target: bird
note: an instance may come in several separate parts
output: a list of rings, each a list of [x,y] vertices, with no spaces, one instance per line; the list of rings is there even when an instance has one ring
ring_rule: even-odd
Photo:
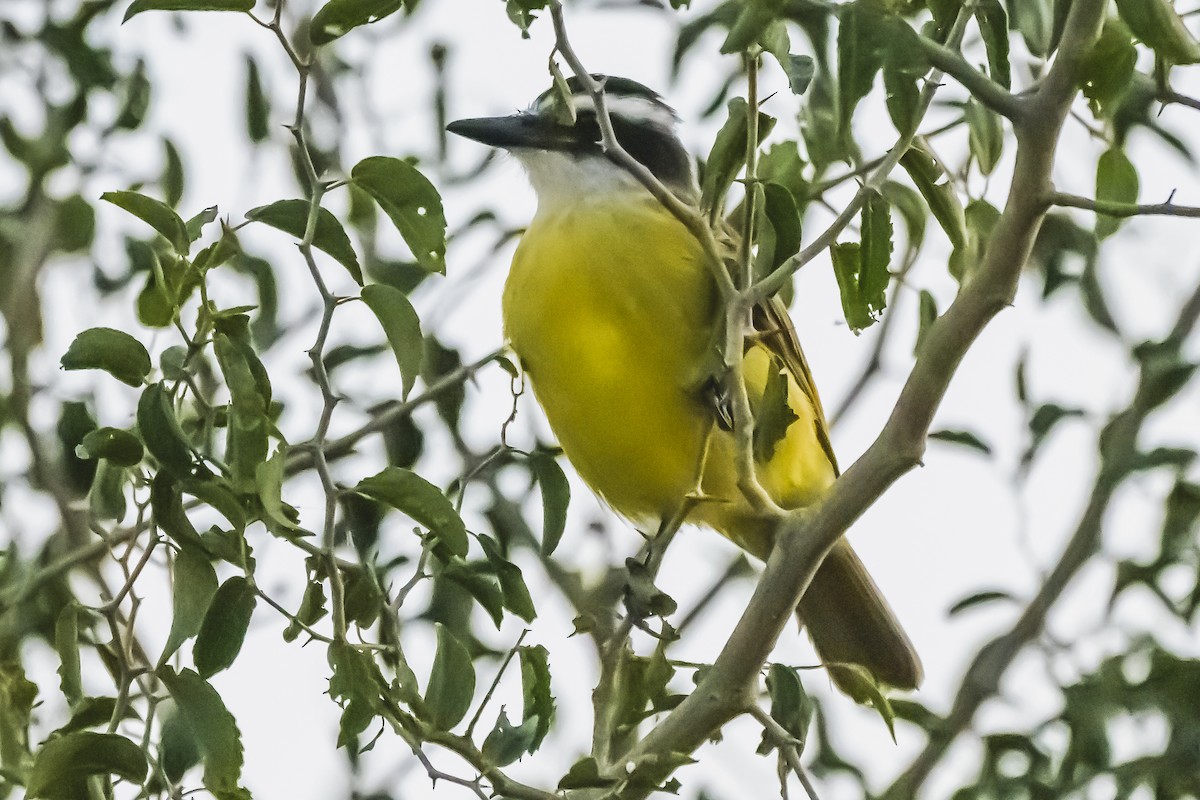
[[[636,523],[650,524],[676,513],[698,486],[703,499],[691,506],[686,521],[714,529],[764,562],[773,547],[775,527],[738,488],[735,441],[727,394],[714,385],[712,364],[723,313],[722,297],[699,240],[644,184],[606,152],[594,98],[576,76],[542,93],[527,109],[507,116],[461,119],[446,126],[449,132],[510,153],[523,166],[537,197],[536,210],[516,248],[501,299],[504,333],[563,452],[585,483],[618,513]],[[752,411],[763,409],[769,388],[788,411],[781,437],[755,453],[756,478],[774,503],[789,510],[817,502],[839,474],[813,378],[785,306],[774,298],[755,307],[744,341],[743,376]],[[923,670],[915,648],[858,556],[843,536],[827,556],[796,609],[835,685],[862,702],[862,683],[846,665],[864,668],[879,685],[904,691],[919,687]],[[678,116],[657,92],[632,79],[597,74],[617,144],[681,201],[699,212],[700,195],[693,160],[677,134]],[[725,233],[720,239],[733,255],[737,247]]]

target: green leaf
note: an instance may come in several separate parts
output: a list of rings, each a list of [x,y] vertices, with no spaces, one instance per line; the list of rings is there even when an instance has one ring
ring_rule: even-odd
[[[202,210],[198,213],[184,222],[184,227],[188,235],[189,242],[195,242],[201,237],[204,227],[217,219],[218,215],[218,206],[210,206]]]
[[[218,588],[216,572],[207,557],[195,547],[185,547],[176,554],[172,570],[172,584],[173,618],[165,646],[158,661],[159,665],[165,664],[185,641],[199,633]]]
[[[1021,34],[1031,54],[1038,58],[1045,59],[1051,54],[1056,44],[1056,38],[1053,34],[1053,22],[1051,4],[1050,0],[1038,0],[1030,2],[1011,2],[1007,5],[1012,13],[1012,27]],[[1054,5],[1061,4],[1055,0]],[[1065,6],[1070,3],[1060,3]]]
[[[150,510],[154,515],[155,523],[182,548],[196,548],[204,552],[204,545],[184,510],[184,499],[180,493],[178,485],[168,471],[161,469],[150,483]]]
[[[1126,204],[1135,204],[1138,198],[1139,180],[1136,168],[1120,148],[1112,148],[1101,154],[1097,162],[1096,173],[1096,200]],[[1097,236],[1102,239],[1117,231],[1122,222],[1120,218],[1097,214],[1095,231]]]
[[[655,585],[653,576],[647,566],[634,558],[626,558],[625,563],[627,571],[627,582],[624,603],[631,616],[636,620],[644,620],[651,617],[665,618],[677,611],[677,602]]]
[[[1002,152],[1004,140],[1004,131],[1000,116],[972,98],[963,106],[968,127],[970,152],[975,159],[983,175],[990,175],[998,162]]]
[[[1049,403],[1039,406],[1031,417],[1028,425],[1031,435],[1031,443],[1023,455],[1021,461],[1023,467],[1028,467],[1048,435],[1057,424],[1066,419],[1084,417],[1084,411],[1077,408],[1065,408],[1053,403]]]
[[[708,211],[718,208],[736,176],[745,164],[748,133],[748,115],[747,104],[743,98],[733,98],[728,105],[728,116],[718,133],[705,164],[702,181],[702,208]],[[758,118],[758,136],[760,143],[768,136],[774,125],[775,119],[759,111]]]
[[[839,687],[857,702],[864,704],[870,703],[884,721],[894,742],[895,738],[894,720],[895,716],[888,699],[883,693],[878,683],[868,670],[858,664],[844,663],[828,664],[827,669]]]
[[[186,477],[191,471],[193,464],[192,453],[176,417],[170,396],[161,383],[148,385],[143,391],[137,408],[137,419],[139,431],[147,448],[165,470],[179,477]]]
[[[145,11],[154,10],[179,11],[250,11],[253,7],[256,0],[135,0],[128,8],[122,21],[126,22],[132,17]]]
[[[78,456],[94,460],[104,458],[121,467],[132,467],[140,463],[144,455],[144,448],[140,440],[133,434],[124,430],[108,427],[103,427],[88,433],[76,450]]]
[[[73,195],[60,202],[56,210],[56,228],[53,245],[56,249],[69,253],[86,251],[90,249],[95,237],[96,222],[94,207],[80,195]]]
[[[870,313],[875,316],[886,307],[886,293],[890,280],[890,274],[888,268],[894,247],[890,204],[880,192],[873,192],[868,196],[861,213],[861,271],[859,277],[860,297]]]
[[[108,724],[117,708],[116,697],[82,697],[77,701],[72,703],[71,714],[67,723],[55,731],[53,735],[62,735],[95,727]],[[124,718],[139,718],[135,710],[131,707],[127,707],[124,714]]]
[[[861,216],[861,243],[839,243],[831,247],[832,260],[846,320],[855,333],[873,324],[886,306],[886,291],[890,277],[888,266],[892,250],[892,228],[889,205],[881,193],[872,193],[864,205]]]
[[[81,608],[73,602],[64,605],[56,620],[55,627],[55,647],[60,663],[58,670],[61,689],[69,704],[73,706],[83,698],[83,694],[79,647],[79,620]]]
[[[72,800],[89,796],[86,779],[95,775],[117,775],[135,784],[141,784],[146,778],[148,767],[144,753],[138,745],[122,736],[115,734],[80,731],[71,733],[49,740],[36,755],[26,786],[27,795],[31,798],[45,798],[49,800]]]
[[[786,188],[778,183],[762,182],[755,188],[762,193],[759,207],[763,210],[758,217],[758,229],[756,239],[758,252],[755,263],[755,274],[758,280],[768,275],[789,258],[799,251],[802,239],[801,217],[793,194]]]
[[[536,18],[534,11],[544,9],[547,5],[548,0],[506,0],[506,12],[509,19],[521,32],[522,39],[530,39],[529,28]]]
[[[893,124],[898,131],[905,133],[912,131],[918,123],[917,113],[920,95],[918,83],[924,71],[917,72],[900,65],[896,65],[888,61],[882,67],[886,107]]]
[[[77,335],[59,362],[64,370],[101,369],[126,384],[135,387],[141,386],[151,371],[152,363],[146,348],[136,339],[123,331],[102,327],[87,329]]]
[[[504,597],[501,589],[491,575],[485,574],[485,566],[478,564],[467,564],[451,562],[443,569],[443,576],[457,584],[468,592],[490,616],[497,629],[501,627],[503,619]]]
[[[923,141],[916,140],[900,160],[900,164],[907,172],[955,249],[964,248],[967,243],[967,232],[964,210],[958,197],[944,170]]]
[[[381,708],[380,689],[385,683],[373,658],[346,642],[335,642],[329,645],[328,660],[333,671],[329,685],[329,695],[342,706],[337,747],[351,746],[379,714]]]
[[[29,729],[32,719],[32,710],[38,695],[38,686],[27,679],[20,661],[15,659],[0,661],[0,753],[4,756],[6,766],[11,763],[28,763]]]
[[[570,488],[568,480],[554,457],[545,452],[534,452],[528,460],[542,493],[543,517],[543,526],[541,552],[544,556],[551,556],[560,542],[565,529],[570,496]]]
[[[558,785],[558,790],[567,790],[610,787],[619,783],[616,778],[601,777],[596,759],[589,756],[580,759],[573,764]]]
[[[431,723],[440,730],[449,731],[462,720],[471,705],[475,687],[475,671],[468,651],[442,624],[435,624],[437,644],[429,681],[424,700],[428,707]]]
[[[234,529],[239,532],[244,530],[247,524],[246,509],[238,495],[233,492],[224,478],[213,476],[202,479],[189,479],[182,484],[181,491],[194,497],[214,509],[223,516]]]
[[[256,475],[256,484],[265,519],[269,526],[274,526],[287,531],[299,532],[298,514],[294,508],[284,502],[282,498],[282,487],[286,476],[287,448],[281,444],[274,454],[258,467]]]
[[[179,712],[200,750],[204,766],[204,785],[220,800],[250,800],[249,792],[238,786],[243,763],[243,750],[236,722],[213,687],[195,672],[186,669],[177,673],[168,666],[160,666],[156,673],[174,699]]]
[[[446,223],[440,195],[429,180],[407,161],[386,157],[370,157],[359,162],[350,172],[354,183],[370,194],[392,221],[420,264],[428,271],[445,274]]]
[[[1118,112],[1122,100],[1128,93],[1136,71],[1137,50],[1132,41],[1132,33],[1126,24],[1118,18],[1109,18],[1105,23],[1098,40],[1080,64],[1080,84],[1093,114],[1101,118],[1111,118]]]
[[[781,67],[787,76],[791,92],[798,96],[803,94],[811,84],[816,70],[815,63],[810,56],[789,54],[784,57],[776,57]]]
[[[182,159],[174,143],[169,139],[164,137],[163,141],[165,164],[160,184],[168,205],[174,208],[178,205],[183,195],[185,178]]]
[[[883,66],[890,22],[878,0],[857,0],[838,6],[837,66],[839,125],[840,134],[845,141],[850,139],[850,124],[856,105],[871,91],[875,76]]]
[[[217,333],[213,338],[216,357],[231,397],[227,427],[227,441],[225,460],[230,468],[233,485],[238,492],[252,494],[257,492],[256,478],[258,469],[267,460],[269,419],[267,415],[270,398],[263,396],[253,371],[242,350],[225,333]]]
[[[283,636],[285,641],[292,642],[304,631],[299,622],[310,627],[328,614],[324,585],[321,580],[314,579],[309,581],[306,585],[299,608],[295,614],[295,618],[284,631]]]
[[[968,609],[997,601],[1016,602],[1016,598],[1009,592],[998,590],[989,590],[975,593],[961,599],[954,603],[947,611],[947,617],[953,617]]]
[[[556,712],[555,701],[552,694],[551,677],[548,661],[548,651],[541,645],[521,646],[518,652],[521,668],[523,699],[523,718],[527,720],[537,717],[538,723],[534,737],[529,746],[529,752],[536,752],[552,725]]]
[[[1136,36],[1165,60],[1174,64],[1191,64],[1200,63],[1200,42],[1192,35],[1175,9],[1172,0],[1116,0],[1118,13]]]
[[[241,649],[257,600],[255,589],[243,576],[234,576],[225,581],[216,591],[199,630],[193,652],[193,659],[200,676],[206,679],[232,665]]]
[[[524,720],[520,726],[513,726],[509,720],[505,709],[502,707],[495,725],[482,744],[481,751],[486,762],[497,767],[502,767],[512,763],[530,751],[538,723],[536,718]]]
[[[923,341],[933,323],[937,319],[938,313],[936,301],[931,293],[923,289],[919,293],[919,325],[914,350],[914,356],[918,355]]]
[[[1011,74],[1009,58],[1008,19],[1006,11],[1000,0],[980,0],[975,8],[975,16],[987,53],[990,78],[1007,90],[1011,88]]]
[[[165,238],[179,255],[186,256],[189,251],[191,241],[183,221],[170,206],[160,201],[133,191],[116,191],[103,193],[100,198],[125,210],[147,223]],[[127,12],[126,19],[131,15]],[[139,3],[135,1],[134,8]]]
[[[247,53],[245,57],[246,75],[246,113],[247,133],[252,143],[259,143],[270,137],[269,125],[270,107],[269,100],[263,88],[257,61]]]
[[[797,668],[774,663],[770,665],[766,679],[766,684],[771,703],[770,716],[796,740],[802,744],[806,742],[808,729],[816,706],[803,688]],[[764,734],[763,740],[758,749],[759,754],[769,753],[775,746],[774,742]]]
[[[333,258],[346,269],[358,285],[362,286],[364,281],[360,265],[352,244],[341,223],[330,211],[322,207],[318,209],[315,233],[311,244]],[[298,240],[303,240],[307,227],[311,206],[310,201],[299,199],[279,200],[253,209],[246,213],[247,218],[267,225],[290,234]]]
[[[905,227],[908,249],[915,252],[919,250],[924,240],[928,211],[928,207],[918,192],[904,184],[889,180],[882,185],[881,191],[894,210],[898,212]]]
[[[519,567],[506,559],[501,551],[498,542],[489,536],[481,535],[477,537],[483,549],[489,565],[499,582],[504,606],[527,622],[532,622],[537,616],[536,609]]]
[[[321,46],[337,39],[357,27],[378,21],[398,11],[402,6],[402,0],[329,0],[313,17],[309,31],[310,40],[314,46]]]
[[[90,512],[98,519],[105,519],[119,521],[124,518],[126,511],[126,501],[125,490],[129,475],[126,469],[106,460],[102,460],[97,466],[88,496]]]
[[[755,409],[755,421],[753,435],[753,454],[757,463],[766,464],[773,458],[778,443],[784,439],[791,424],[799,419],[790,406],[788,394],[789,379],[783,365],[771,355],[763,393]]]
[[[740,11],[720,49],[721,54],[732,54],[744,51],[762,38],[767,29],[780,15],[782,3],[772,0],[745,0],[740,6]]]
[[[965,446],[987,455],[992,454],[992,448],[975,434],[965,430],[938,430],[927,435],[929,439]]]
[[[188,769],[200,763],[201,755],[198,744],[186,720],[173,703],[167,703],[167,710],[162,716],[159,744],[159,753],[160,763],[168,779],[174,782],[180,781]]]
[[[359,493],[384,503],[404,513],[420,524],[426,527],[452,555],[465,557],[468,549],[468,540],[464,523],[452,504],[438,488],[415,473],[405,469],[390,467],[375,475],[362,480],[354,489]]]
[[[407,397],[421,371],[424,352],[424,340],[418,316],[403,292],[383,284],[373,284],[363,288],[361,294],[363,300],[381,323],[402,375],[402,398]]]

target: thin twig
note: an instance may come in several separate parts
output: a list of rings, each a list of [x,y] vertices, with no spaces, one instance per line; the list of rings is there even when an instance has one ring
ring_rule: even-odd
[[[756,703],[746,707],[746,713],[753,717],[763,727],[764,731],[779,751],[791,772],[797,776],[810,800],[820,800],[812,783],[800,759],[800,754],[804,743],[796,739],[785,729],[764,709]]]
[[[474,729],[494,694],[504,673],[521,646],[524,640],[530,631],[526,628],[521,633],[516,643],[509,651],[499,668],[489,688],[482,699],[476,712],[471,719],[464,733],[465,738],[471,739]]]
[[[1107,216],[1125,218],[1137,216],[1168,216],[1184,218],[1200,218],[1200,207],[1175,205],[1169,198],[1166,202],[1155,204],[1136,204],[1096,199],[1060,192],[1051,192],[1047,198],[1047,204],[1055,206],[1070,207],[1093,211]]]

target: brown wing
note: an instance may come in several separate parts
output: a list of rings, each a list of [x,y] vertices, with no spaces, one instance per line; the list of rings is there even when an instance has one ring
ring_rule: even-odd
[[[783,303],[777,297],[773,297],[755,306],[752,319],[754,328],[759,335],[759,341],[774,355],[780,358],[814,408],[816,419],[816,435],[834,469],[835,475],[840,473],[828,434],[828,428],[820,399],[807,362],[795,331],[794,326]]]

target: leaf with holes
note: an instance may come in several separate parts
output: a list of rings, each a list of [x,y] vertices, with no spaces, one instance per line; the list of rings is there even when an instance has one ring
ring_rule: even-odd
[[[355,184],[369,193],[392,221],[419,263],[428,271],[445,274],[446,224],[441,197],[430,181],[410,163],[399,159],[384,157],[371,157],[358,162],[350,172]]]
[[[144,448],[140,439],[128,431],[104,426],[88,433],[76,449],[76,455],[90,459],[106,459],[120,467],[131,467],[140,463],[144,455]]]

